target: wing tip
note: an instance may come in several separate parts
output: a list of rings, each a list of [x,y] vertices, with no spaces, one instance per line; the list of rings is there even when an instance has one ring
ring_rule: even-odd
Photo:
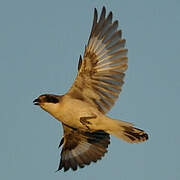
[[[77,134],[81,140],[81,143],[76,146],[77,148],[70,149],[71,145],[69,147],[69,144],[64,144],[61,154],[61,158],[58,169],[54,172],[62,171],[63,170],[65,172],[69,170],[70,169],[74,171],[75,171],[79,168],[83,168],[87,165],[89,165],[93,162],[98,162],[96,161],[101,160],[104,155],[108,152],[107,150],[108,146],[110,143],[110,138],[109,134],[104,131],[100,130],[99,131],[89,132],[84,132],[78,133],[77,131]],[[68,143],[73,143],[73,141],[69,141]],[[88,143],[89,145],[86,144]]]

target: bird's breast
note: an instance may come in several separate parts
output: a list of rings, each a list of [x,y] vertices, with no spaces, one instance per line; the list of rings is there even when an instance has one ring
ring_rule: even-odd
[[[92,122],[93,120],[94,119],[98,119],[101,113],[95,108],[93,107],[89,104],[83,101],[75,99],[69,98],[64,98],[61,102],[59,107],[55,113],[53,114],[52,114],[55,118],[63,123],[75,128],[82,128],[85,126],[80,122],[80,118],[83,117],[92,117],[91,120]]]

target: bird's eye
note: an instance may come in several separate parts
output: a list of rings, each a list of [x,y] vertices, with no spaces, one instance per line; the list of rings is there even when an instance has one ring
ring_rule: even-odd
[[[45,97],[46,101],[46,102],[53,103],[58,103],[59,102],[58,98],[57,98],[53,96],[47,96]]]

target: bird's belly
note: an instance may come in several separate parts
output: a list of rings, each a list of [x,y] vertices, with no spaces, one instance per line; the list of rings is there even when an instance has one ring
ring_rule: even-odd
[[[103,115],[98,111],[98,110],[87,103],[77,100],[70,100],[63,103],[61,107],[57,113],[53,115],[55,118],[65,124],[70,126],[74,128],[83,129],[87,129],[87,127],[81,120],[85,117],[85,121],[87,116],[87,120],[92,124],[86,124],[90,127],[94,129],[95,129],[100,122],[101,121],[99,117]]]

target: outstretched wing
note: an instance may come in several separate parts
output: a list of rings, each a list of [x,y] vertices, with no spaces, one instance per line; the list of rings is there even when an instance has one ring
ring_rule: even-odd
[[[64,136],[62,140],[61,141],[60,146],[63,145],[62,151],[61,154],[61,158],[58,170],[59,172],[63,167],[65,172],[71,168],[73,170],[77,170],[78,167],[82,168],[86,165],[88,165],[92,162],[96,162],[96,161],[101,159],[107,151],[108,144],[110,143],[110,139],[109,134],[101,130],[90,133],[91,132],[81,132],[65,125],[63,125],[64,132]]]
[[[106,11],[105,7],[103,7],[98,23],[97,21],[98,17],[96,8],[94,12],[94,17],[93,24],[91,32],[89,39],[88,44],[85,49],[83,60],[80,55],[78,67],[78,74],[74,83],[68,93],[70,95],[74,98],[78,98],[87,102],[99,109],[102,113],[106,113],[114,104],[121,90],[123,83],[124,73],[127,68],[127,50],[125,47],[125,39],[122,39],[122,34],[121,30],[117,30],[118,26],[118,21],[112,22],[112,11],[106,18]]]

